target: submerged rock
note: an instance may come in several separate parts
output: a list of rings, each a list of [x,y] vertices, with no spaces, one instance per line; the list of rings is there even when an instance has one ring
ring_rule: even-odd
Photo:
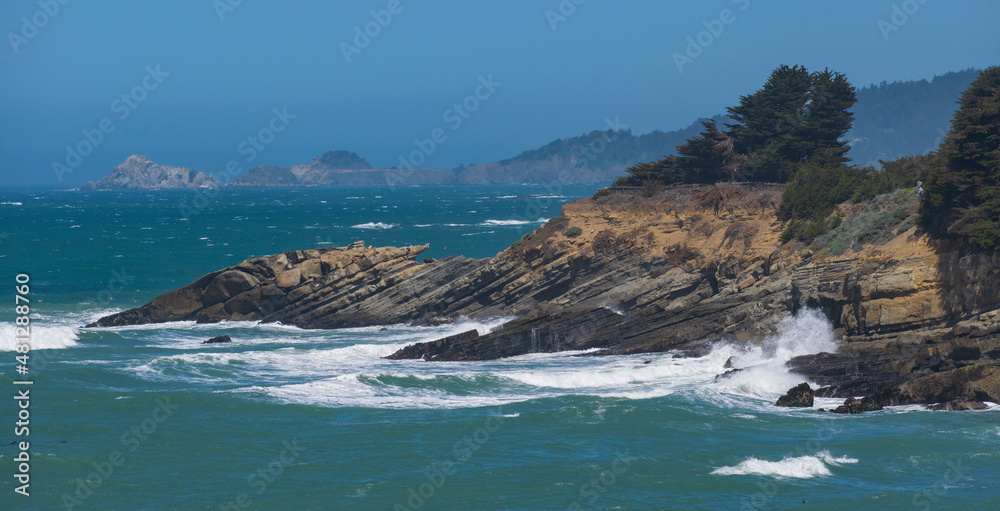
[[[226,335],[219,336],[213,337],[207,340],[202,342],[202,344],[223,343],[228,343],[232,341],[231,336]]]
[[[941,403],[928,407],[932,410],[943,411],[979,410],[987,408],[985,403],[977,401],[954,401],[946,403]]]

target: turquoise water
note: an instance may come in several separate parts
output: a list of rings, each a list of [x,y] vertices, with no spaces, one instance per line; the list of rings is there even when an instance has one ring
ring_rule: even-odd
[[[15,274],[30,274],[33,324],[30,497],[15,494],[16,408],[11,398],[0,400],[0,508],[21,510],[416,509],[472,510],[601,509],[1000,509],[1000,410],[948,414],[909,407],[850,417],[770,406],[780,393],[803,379],[784,370],[783,362],[793,355],[837,348],[822,316],[807,312],[787,323],[765,346],[750,349],[721,345],[703,358],[674,360],[671,353],[623,357],[574,357],[572,353],[531,355],[490,362],[440,364],[379,359],[408,343],[436,338],[475,327],[485,332],[511,318],[492,318],[436,327],[393,326],[332,331],[306,331],[281,325],[177,323],[106,329],[79,329],[81,325],[110,312],[140,305],[157,295],[249,257],[316,246],[339,246],[361,239],[372,245],[432,244],[425,256],[491,256],[559,212],[560,204],[593,193],[593,188],[569,187],[558,190],[524,186],[499,188],[412,188],[392,190],[316,190],[226,191],[201,201],[194,192],[0,192],[0,266],[12,296]],[[0,388],[15,395],[13,300],[0,310]],[[730,356],[744,371],[729,379],[715,379]],[[202,345],[200,341],[225,333],[234,339],[231,345]],[[836,400],[819,400],[816,406],[829,408]]]

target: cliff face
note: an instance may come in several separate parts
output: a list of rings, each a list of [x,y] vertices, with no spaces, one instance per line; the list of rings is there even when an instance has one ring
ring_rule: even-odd
[[[97,182],[89,182],[81,188],[87,190],[166,189],[195,189],[200,187],[217,186],[215,179],[199,171],[182,167],[174,167],[156,164],[144,156],[133,155],[114,168],[112,172]]]
[[[700,353],[714,341],[757,342],[774,333],[780,320],[806,307],[821,309],[845,341],[838,352],[792,359],[793,367],[824,387],[819,395],[850,396],[893,390],[879,399],[886,404],[931,401],[942,381],[912,382],[946,373],[976,371],[980,387],[951,392],[954,403],[992,398],[1000,402],[1000,380],[994,394],[988,381],[1000,360],[1000,257],[962,254],[960,246],[937,244],[899,225],[883,226],[882,244],[861,244],[836,257],[779,242],[782,225],[774,215],[781,189],[719,186],[670,189],[651,198],[614,194],[564,205],[563,214],[492,259],[458,258],[420,264],[413,259],[424,247],[315,249],[253,259],[210,274],[184,288],[163,295],[143,307],[100,319],[93,327],[187,319],[205,321],[261,319],[315,329],[408,322],[439,322],[461,317],[514,316],[502,327],[482,337],[473,331],[451,338],[408,346],[390,357],[435,360],[481,360],[538,352],[601,348],[604,355],[676,350]],[[896,197],[889,206],[912,212],[918,207],[914,193]],[[877,217],[879,210],[848,211],[848,219]]]

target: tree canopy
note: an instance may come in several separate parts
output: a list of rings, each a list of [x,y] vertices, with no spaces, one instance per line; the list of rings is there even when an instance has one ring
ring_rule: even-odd
[[[729,131],[721,131],[715,122],[703,123],[704,131],[676,148],[679,156],[629,168],[632,178],[626,178],[623,182],[638,184],[643,180],[655,177],[657,169],[663,173],[658,178],[665,182],[703,183],[727,180],[785,182],[792,178],[799,165],[807,161],[836,166],[845,164],[848,147],[841,139],[851,127],[853,116],[849,109],[856,103],[855,90],[843,74],[828,70],[809,72],[805,67],[783,65],[774,70],[762,88],[751,94],[742,96],[739,105],[726,108],[730,122],[724,125]]]
[[[932,168],[927,176],[926,197],[922,212],[923,220],[933,234],[962,237],[987,250],[1000,250],[1000,66],[983,70],[959,99],[959,108],[954,115],[951,128],[938,150],[940,165]]]

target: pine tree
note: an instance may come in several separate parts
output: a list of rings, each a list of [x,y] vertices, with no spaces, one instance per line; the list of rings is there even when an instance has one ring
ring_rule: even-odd
[[[1000,249],[1000,66],[985,69],[963,94],[959,102],[960,108],[955,113],[950,131],[943,142],[939,152],[944,164],[930,173],[926,186],[927,195],[922,214],[925,223],[933,233],[962,236],[988,251]]]
[[[746,165],[747,179],[763,181],[787,181],[794,171],[795,165],[805,160],[799,139],[807,115],[806,110],[813,84],[813,75],[804,67],[782,65],[773,71],[763,88],[749,95],[742,96],[739,106],[727,108],[728,116],[736,122],[727,125],[737,151],[750,157]]]
[[[715,121],[702,122],[704,129],[699,135],[688,140],[683,144],[677,147],[677,152],[683,157],[678,160],[685,182],[692,183],[713,183],[724,180],[726,177],[723,171],[726,161],[725,149],[724,145],[727,137],[718,130]]]
[[[856,90],[848,81],[845,75],[827,69],[813,73],[813,83],[800,139],[803,145],[799,149],[805,159],[813,159],[826,165],[841,165],[851,160],[845,156],[850,147],[841,139],[852,127],[854,116],[850,110],[856,102]]]

